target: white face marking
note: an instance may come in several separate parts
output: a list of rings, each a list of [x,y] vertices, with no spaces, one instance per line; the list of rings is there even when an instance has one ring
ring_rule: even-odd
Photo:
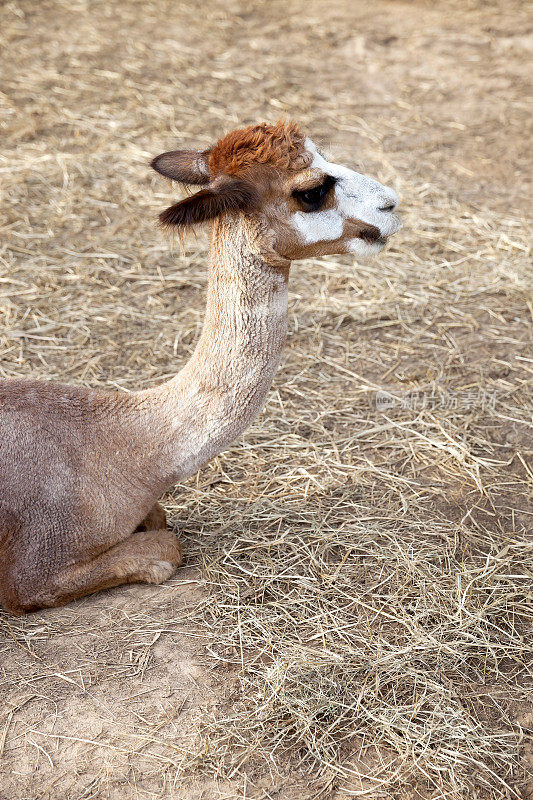
[[[301,243],[305,245],[327,241],[334,241],[341,238],[346,220],[358,220],[378,228],[382,237],[386,237],[398,231],[400,226],[397,216],[389,211],[382,210],[385,206],[398,205],[399,199],[395,192],[372,179],[341,165],[328,162],[318,151],[311,139],[306,139],[306,147],[313,157],[310,167],[319,170],[337,179],[335,190],[336,207],[324,211],[308,212],[295,212],[292,216],[292,223],[298,232]],[[357,238],[344,243],[348,250],[360,257],[375,254],[383,247],[381,243],[370,243]]]
[[[329,241],[337,239],[342,235],[343,227],[343,220],[336,209],[327,209],[329,210],[307,213],[302,211],[294,213],[292,217],[293,223],[300,233],[300,238],[303,244],[310,244],[322,241]]]
[[[359,238],[354,238],[346,241],[346,248],[351,253],[362,259],[368,258],[378,253],[383,249],[383,245],[380,243],[373,243],[365,241]]]

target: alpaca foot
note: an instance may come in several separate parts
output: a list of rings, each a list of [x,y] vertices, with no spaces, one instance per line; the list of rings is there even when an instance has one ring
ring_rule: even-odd
[[[169,561],[156,561],[147,564],[134,575],[129,578],[127,582],[142,582],[146,583],[159,584],[164,582],[173,575],[176,570],[177,565]]]
[[[175,534],[165,529],[158,530],[138,531],[131,536],[131,542],[135,544],[135,553],[136,565],[130,563],[128,558],[120,564],[120,572],[124,571],[124,577],[127,583],[142,582],[158,584],[168,579],[182,563],[183,559],[181,546]]]

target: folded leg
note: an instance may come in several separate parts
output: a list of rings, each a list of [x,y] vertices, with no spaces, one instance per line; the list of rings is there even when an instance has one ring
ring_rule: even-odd
[[[123,584],[136,582],[161,583],[170,577],[182,562],[182,552],[180,544],[175,534],[165,529],[136,531],[131,535],[89,561],[58,570],[44,585],[26,590],[22,587],[17,587],[19,608],[10,610],[21,612],[62,605],[72,600],[104,589]]]

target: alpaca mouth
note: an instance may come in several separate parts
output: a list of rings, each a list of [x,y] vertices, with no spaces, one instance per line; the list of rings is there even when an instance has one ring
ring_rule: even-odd
[[[372,225],[368,225],[361,230],[358,234],[358,238],[362,239],[364,241],[369,244],[378,244],[382,245],[386,244],[388,237],[382,234],[378,227]]]
[[[387,220],[388,224],[384,225],[386,233],[377,225],[366,224],[358,230],[357,237],[370,245],[376,245],[383,247],[387,244],[390,238],[400,230],[402,226],[401,221],[398,215],[394,215],[393,219]]]

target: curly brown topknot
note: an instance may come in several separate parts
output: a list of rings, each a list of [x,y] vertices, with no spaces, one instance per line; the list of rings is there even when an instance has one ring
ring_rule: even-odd
[[[209,170],[212,177],[223,173],[234,175],[242,173],[255,164],[265,164],[280,170],[299,170],[309,165],[310,156],[305,150],[305,137],[296,123],[281,120],[274,124],[263,123],[232,131],[216,143],[209,156]]]

